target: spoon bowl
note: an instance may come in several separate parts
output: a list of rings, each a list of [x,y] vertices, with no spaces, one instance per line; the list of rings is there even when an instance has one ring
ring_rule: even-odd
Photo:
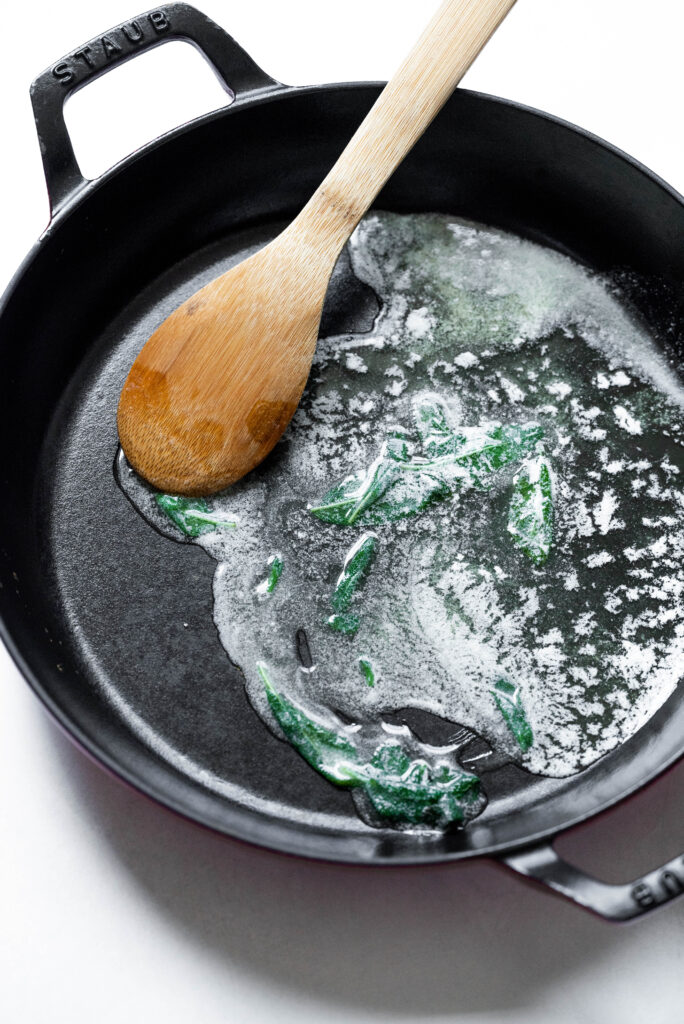
[[[322,261],[312,264],[320,273],[306,273],[300,263],[306,250],[292,243],[286,231],[264,248],[197,292],[179,307],[154,332],[133,365],[122,392],[118,412],[118,428],[122,446],[130,462],[154,485],[166,493],[197,495],[215,492],[239,480],[265,457],[279,439],[295,411],[305,386],[318,337],[320,317],[329,277]]]

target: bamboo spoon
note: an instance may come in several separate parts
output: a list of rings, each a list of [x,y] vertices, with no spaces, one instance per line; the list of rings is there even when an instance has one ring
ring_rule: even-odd
[[[433,119],[516,0],[445,0],[409,55],[380,96],[326,178],[294,221],[269,245],[201,289],[172,313],[150,337],[132,366],[122,390],[118,411],[118,430],[124,452],[135,469],[162,492],[189,495],[211,494],[242,478],[272,450],[296,410],[310,370],[328,281],[341,249],[377,194]]]

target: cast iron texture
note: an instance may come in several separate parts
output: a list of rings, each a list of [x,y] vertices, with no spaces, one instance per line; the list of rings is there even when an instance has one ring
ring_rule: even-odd
[[[184,298],[250,248],[273,236],[313,192],[376,97],[379,85],[355,84],[294,89],[274,83],[216,24],[185,4],[170,4],[107,32],[108,46],[98,37],[42,74],[31,90],[54,216],[6,294],[0,317],[1,544],[0,605],[3,637],[29,682],[63,727],[103,765],[170,808],[219,831],[282,851],[365,864],[424,863],[489,853],[510,855],[510,864],[612,917],[632,917],[684,888],[684,863],[668,864],[669,873],[620,891],[570,873],[540,841],[620,800],[670,765],[684,750],[684,706],[680,689],[635,737],[576,777],[563,780],[537,779],[509,765],[484,779],[490,806],[468,829],[430,838],[371,829],[358,820],[348,795],[316,776],[291,748],[271,736],[247,704],[239,674],[224,656],[211,621],[213,563],[197,548],[171,544],[142,521],[113,482],[118,394],[133,356],[156,325]],[[501,227],[554,247],[599,270],[619,274],[628,300],[643,314],[676,363],[683,355],[684,203],[671,189],[625,155],[566,123],[511,103],[459,89],[377,200],[377,207],[399,211],[442,211]],[[236,102],[149,145],[94,182],[83,181],[61,116],[65,96],[122,59],[171,38],[188,38],[209,58]],[[337,288],[330,291],[325,328],[368,329],[374,309],[374,297],[359,285],[343,306]]]

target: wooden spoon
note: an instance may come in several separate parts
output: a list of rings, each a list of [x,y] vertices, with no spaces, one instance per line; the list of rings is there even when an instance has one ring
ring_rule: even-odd
[[[421,136],[516,0],[445,0],[394,77],[389,82],[326,178],[294,221],[269,245],[199,290],[164,321],[146,343],[129,372],[118,405],[118,429],[123,450],[134,468],[160,491],[193,496],[213,493],[242,478],[272,450],[295,411],[309,375],[328,281],[342,247],[388,178]]]

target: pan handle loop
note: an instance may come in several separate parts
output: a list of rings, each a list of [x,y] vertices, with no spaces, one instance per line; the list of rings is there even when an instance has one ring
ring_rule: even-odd
[[[518,873],[543,884],[600,916],[612,921],[625,921],[638,917],[679,896],[684,894],[684,856],[676,857],[663,866],[631,882],[619,884],[606,883],[596,879],[570,864],[558,855],[550,843],[542,843],[521,850],[501,858],[503,863]]]
[[[52,65],[36,78],[31,87],[31,97],[50,202],[52,216],[78,193],[87,182],[78,166],[64,118],[63,107],[68,96],[107,71],[145,51],[172,40],[184,40],[194,45],[212,66],[223,86],[235,98],[281,87],[279,83],[264,72],[229,34],[204,14],[186,3],[170,3],[146,12],[97,36]]]

